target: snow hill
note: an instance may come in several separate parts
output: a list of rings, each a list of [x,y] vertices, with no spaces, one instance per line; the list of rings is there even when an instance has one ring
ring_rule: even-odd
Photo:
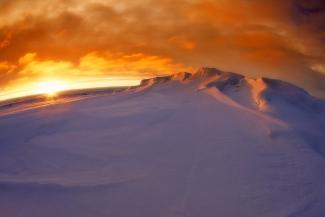
[[[63,100],[64,103],[51,103],[46,106],[31,106],[27,109],[19,109],[19,105],[12,105],[13,112],[1,113],[4,108],[0,108],[0,217],[42,217],[46,216],[65,217],[213,217],[318,217],[325,216],[325,102],[310,95],[302,89],[286,82],[265,78],[252,79],[235,73],[225,72],[211,68],[203,68],[194,74],[184,73],[144,80],[140,86],[121,91],[98,95],[75,100]]]

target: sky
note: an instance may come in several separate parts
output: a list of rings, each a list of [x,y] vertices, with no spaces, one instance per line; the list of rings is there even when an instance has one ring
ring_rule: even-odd
[[[104,86],[136,85],[140,79],[156,76],[166,75],[181,71],[193,72],[200,67],[215,67],[222,70],[236,72],[253,77],[267,77],[285,80],[303,87],[315,96],[325,97],[325,1],[321,0],[189,0],[86,0],[0,0],[0,100],[13,97],[37,93],[43,90],[47,83],[58,83],[66,88],[80,88]]]

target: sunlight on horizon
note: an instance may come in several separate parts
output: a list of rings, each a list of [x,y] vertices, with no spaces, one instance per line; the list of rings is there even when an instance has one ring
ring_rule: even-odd
[[[36,88],[35,92],[40,94],[44,94],[50,97],[54,97],[55,96],[61,91],[67,90],[68,88],[67,82],[66,84],[65,82],[58,80],[47,80],[49,81],[44,81],[38,84],[38,85]]]
[[[72,90],[78,90],[98,88],[123,87],[132,86],[136,86],[140,84],[141,79],[137,78],[114,78],[97,78],[79,79],[75,79],[73,82],[72,79],[49,78],[43,79],[36,81],[15,89],[13,92],[13,90],[1,91],[0,94],[0,102],[8,100],[22,97],[26,97],[36,95],[42,95],[46,96],[50,98],[57,96],[61,92]]]

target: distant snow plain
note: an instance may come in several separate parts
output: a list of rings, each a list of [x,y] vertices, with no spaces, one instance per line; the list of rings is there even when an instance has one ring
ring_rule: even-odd
[[[182,73],[176,75],[145,80],[140,86],[116,93],[111,93],[69,102],[15,112],[0,116],[0,217],[193,217],[325,217],[325,102],[311,96],[303,90],[285,82],[264,78],[252,79],[233,73],[229,73],[210,68],[203,68],[193,75]]]

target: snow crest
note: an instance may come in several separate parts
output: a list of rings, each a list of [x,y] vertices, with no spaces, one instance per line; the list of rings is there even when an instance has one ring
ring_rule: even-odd
[[[145,87],[143,86],[149,87],[172,81],[185,81],[194,83],[199,90],[213,89],[214,88],[221,92],[224,96],[237,103],[248,108],[264,112],[277,114],[289,107],[302,110],[319,112],[323,113],[325,110],[324,101],[316,98],[310,95],[303,89],[292,84],[283,81],[261,77],[262,78],[251,78],[232,72],[226,72],[213,68],[202,67],[196,72],[192,74],[185,72],[175,74],[169,76],[159,77],[143,80],[140,86]]]
[[[281,217],[325,217],[325,156],[324,135],[325,121],[324,102],[311,96],[300,88],[285,82],[264,78],[249,78],[238,74],[210,68],[203,68],[192,74],[183,73],[144,80],[140,86],[102,94],[82,94],[82,99],[65,103],[58,103],[0,116],[0,217],[42,217],[46,216],[65,217],[69,216],[124,217],[132,216],[151,217],[213,217],[217,216],[234,217],[274,216]],[[23,106],[18,104],[13,108]]]

